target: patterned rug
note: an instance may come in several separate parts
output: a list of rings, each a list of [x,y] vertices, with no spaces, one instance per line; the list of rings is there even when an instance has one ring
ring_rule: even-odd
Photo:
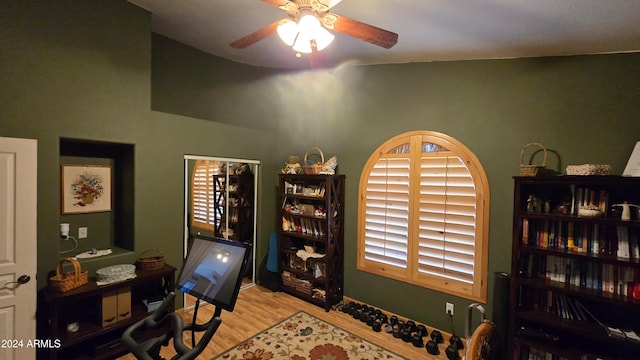
[[[214,360],[278,360],[282,359],[299,360],[371,360],[394,359],[407,359],[380,346],[371,343],[348,332],[302,311],[237,345],[214,358]]]

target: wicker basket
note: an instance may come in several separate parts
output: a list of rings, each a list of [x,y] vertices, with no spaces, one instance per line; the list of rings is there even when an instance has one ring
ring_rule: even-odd
[[[84,285],[88,283],[88,272],[86,271],[82,272],[79,262],[73,258],[67,258],[60,260],[56,268],[56,275],[49,278],[48,288],[52,291],[59,292],[65,292]],[[74,272],[62,273],[62,267],[65,262],[73,264]]]
[[[312,289],[311,285],[308,281],[298,280],[297,281],[295,287],[296,290],[308,296],[312,296]]]
[[[296,279],[294,278],[290,275],[283,273],[282,275],[282,279],[283,285],[290,287],[295,288],[296,284]]]
[[[156,270],[163,269],[165,265],[165,255],[159,250],[155,249],[151,249],[145,251],[141,253],[136,262],[136,268],[139,270]],[[159,255],[144,257],[142,256],[151,252],[157,252]]]
[[[322,151],[317,147],[313,147],[305,153],[304,160],[304,174],[310,174],[315,175],[319,174],[322,169],[324,162],[324,155]],[[317,152],[320,157],[320,162],[314,162],[308,159],[311,151]]]
[[[609,175],[611,169],[611,165],[599,164],[584,164],[582,165],[568,165],[566,168],[566,174],[569,175]]]
[[[529,143],[522,148],[520,155],[520,176],[536,176],[542,173],[546,166],[547,158],[547,152],[546,148],[542,145],[538,143]],[[538,165],[525,165],[523,162],[523,158],[525,150],[531,146],[538,146],[543,150],[544,154],[542,164]]]

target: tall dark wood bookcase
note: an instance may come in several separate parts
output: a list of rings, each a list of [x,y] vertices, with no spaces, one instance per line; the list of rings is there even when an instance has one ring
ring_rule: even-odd
[[[214,198],[215,208],[213,213],[214,217],[214,232],[215,236],[248,243],[252,243],[253,239],[254,217],[254,180],[252,172],[242,174],[228,174],[213,175],[214,183],[214,190],[213,194]]]
[[[640,310],[640,262],[638,251],[638,242],[640,235],[640,213],[632,211],[630,220],[621,220],[621,207],[613,205],[626,202],[640,204],[640,178],[616,176],[557,176],[553,177],[514,177],[513,238],[509,311],[509,358],[526,360],[537,357],[555,359],[640,359]]]
[[[279,218],[278,254],[283,291],[330,310],[331,306],[341,301],[343,294],[344,205],[345,175],[300,175],[280,174],[278,192]],[[322,254],[322,257],[306,256],[310,254]]]

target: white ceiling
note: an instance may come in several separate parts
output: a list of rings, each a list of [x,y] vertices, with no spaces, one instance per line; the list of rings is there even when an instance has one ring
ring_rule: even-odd
[[[499,58],[512,58],[640,51],[640,0],[343,0],[329,11],[399,34],[398,42],[392,49],[386,49],[337,33],[334,41],[323,53],[328,64],[335,65],[343,63],[376,64]],[[287,16],[283,10],[259,0],[127,0],[152,12],[153,31],[216,56],[251,65],[279,68],[302,68],[310,66],[307,58],[295,58],[295,52],[274,35],[244,49],[233,49],[228,45],[233,41]]]

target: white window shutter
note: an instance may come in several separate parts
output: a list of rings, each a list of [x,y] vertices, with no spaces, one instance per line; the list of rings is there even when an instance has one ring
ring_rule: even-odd
[[[409,167],[410,159],[405,157],[380,158],[370,173],[366,189],[365,230],[365,259],[403,268],[407,269],[409,214],[409,186],[410,180]]]
[[[431,155],[427,153],[421,158],[420,181],[420,202],[418,220],[418,272],[447,279],[451,279],[467,283],[473,283],[474,269],[476,213],[476,201],[474,181],[464,163],[456,156]]]
[[[197,160],[192,175],[192,207],[192,226],[200,229],[213,231],[214,227],[214,213],[215,209],[214,198],[214,186],[213,182],[214,166],[216,162],[207,160]]]

